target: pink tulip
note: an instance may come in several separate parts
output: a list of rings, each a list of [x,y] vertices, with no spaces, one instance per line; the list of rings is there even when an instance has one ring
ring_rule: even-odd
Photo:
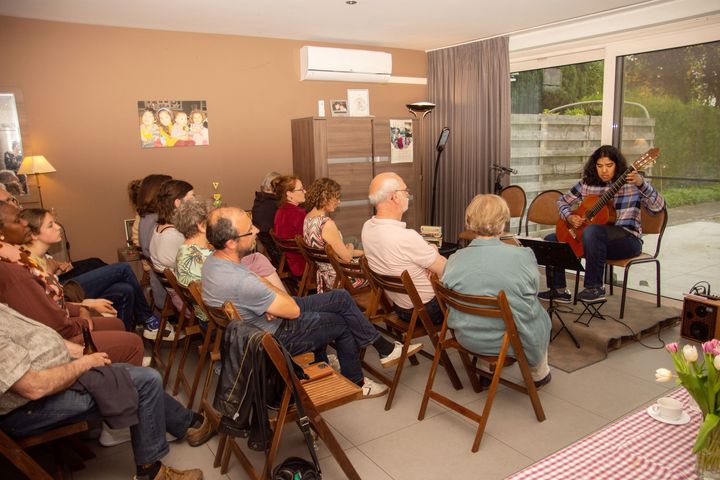
[[[720,343],[719,339],[713,339],[709,341],[702,344],[702,348],[704,353],[714,354],[717,350]]]
[[[677,353],[678,351],[678,343],[674,342],[672,343],[667,343],[665,347],[668,352],[673,353]]]

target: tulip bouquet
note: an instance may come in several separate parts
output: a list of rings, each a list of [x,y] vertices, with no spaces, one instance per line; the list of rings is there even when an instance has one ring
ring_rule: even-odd
[[[695,401],[704,415],[704,420],[698,433],[692,453],[698,453],[710,446],[715,447],[716,439],[719,435],[720,429],[716,429],[720,423],[720,399],[718,395],[720,391],[720,340],[714,339],[702,344],[703,355],[701,361],[697,348],[691,345],[686,345],[680,350],[677,343],[667,344],[665,348],[671,355],[675,366],[676,374],[665,368],[657,369],[655,374],[657,382],[668,382],[677,376],[677,382],[685,388]]]

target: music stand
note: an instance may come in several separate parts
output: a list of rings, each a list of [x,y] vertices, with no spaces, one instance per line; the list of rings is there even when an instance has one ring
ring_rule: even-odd
[[[556,242],[526,238],[517,238],[522,246],[532,249],[539,265],[567,270],[571,270],[579,272],[584,270],[580,261],[576,256],[569,244],[564,242]],[[564,330],[567,332],[577,348],[581,348],[579,342],[567,326],[560,315],[557,308],[554,304],[552,293],[551,291],[549,303],[547,310],[551,320],[554,314],[562,326],[551,338],[551,342]]]

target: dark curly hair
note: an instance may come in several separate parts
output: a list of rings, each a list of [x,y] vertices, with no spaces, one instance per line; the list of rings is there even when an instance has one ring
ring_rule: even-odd
[[[280,206],[288,202],[287,193],[294,190],[296,181],[301,180],[296,176],[292,176],[285,175],[275,178],[272,182],[272,186]]]
[[[306,192],[306,196],[305,209],[310,210],[316,208],[320,209],[326,206],[331,200],[335,198],[339,199],[341,192],[341,187],[335,180],[328,178],[319,178],[312,182]]]
[[[603,145],[593,152],[590,156],[584,167],[582,180],[586,185],[601,186],[605,184],[600,178],[597,172],[596,162],[600,159],[606,157],[615,163],[615,171],[612,180],[614,182],[624,173],[627,168],[627,161],[621,152],[613,146],[609,145]]]

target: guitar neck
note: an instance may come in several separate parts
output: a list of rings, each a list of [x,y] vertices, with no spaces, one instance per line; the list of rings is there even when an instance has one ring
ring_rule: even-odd
[[[625,170],[615,182],[609,187],[592,208],[588,209],[585,213],[585,219],[590,220],[609,202],[625,183],[628,174],[635,169],[631,166]]]

